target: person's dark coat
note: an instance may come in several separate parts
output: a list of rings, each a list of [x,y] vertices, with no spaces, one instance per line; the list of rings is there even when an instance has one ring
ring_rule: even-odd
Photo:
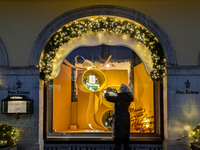
[[[112,126],[112,134],[113,138],[122,138],[129,137],[130,131],[130,115],[128,111],[130,104],[133,100],[133,96],[131,92],[121,92],[123,93],[118,93],[118,96],[109,96],[109,94],[107,93],[105,93],[105,98],[107,101],[115,103],[115,107],[114,118]]]

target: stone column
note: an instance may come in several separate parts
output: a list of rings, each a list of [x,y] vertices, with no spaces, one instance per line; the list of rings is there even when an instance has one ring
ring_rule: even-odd
[[[0,68],[0,99],[4,99],[9,95],[25,95],[29,97],[31,99],[33,99],[33,114],[0,114],[0,123],[3,124],[8,124],[13,126],[17,131],[19,141],[18,142],[18,149],[22,150],[25,149],[34,150],[38,150],[43,149],[43,96],[39,95],[39,89],[40,87],[42,92],[43,91],[42,84],[43,86],[42,81],[40,85],[39,82],[39,68],[33,67],[4,67]],[[0,105],[1,107],[1,102]]]
[[[167,95],[167,103],[164,99],[164,110],[165,126],[164,124],[165,130],[165,134],[164,149],[169,150],[178,150],[176,149],[186,150],[190,149],[190,142],[193,142],[193,138],[189,138],[188,136],[191,132],[193,128],[197,126],[200,122],[199,112],[200,112],[200,66],[195,67],[189,66],[191,67],[175,67],[167,67],[167,75],[166,84],[164,87],[164,93],[166,93],[165,98]]]

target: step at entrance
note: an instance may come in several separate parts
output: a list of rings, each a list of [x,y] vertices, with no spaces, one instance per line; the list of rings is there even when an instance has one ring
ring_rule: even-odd
[[[114,150],[114,144],[72,144],[74,145],[68,144],[45,144],[44,149],[45,150]],[[134,144],[130,144],[130,150],[163,150],[163,149],[162,145],[158,144],[153,145],[151,144],[142,144],[138,145]],[[122,150],[124,150],[123,148],[122,146]]]

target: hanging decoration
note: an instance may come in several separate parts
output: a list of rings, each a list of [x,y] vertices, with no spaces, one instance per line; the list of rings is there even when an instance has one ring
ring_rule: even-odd
[[[166,66],[164,54],[161,45],[155,36],[150,32],[146,29],[135,24],[133,22],[127,21],[116,20],[111,18],[104,19],[102,18],[98,18],[100,19],[90,20],[86,19],[72,22],[64,26],[59,30],[53,34],[47,43],[44,49],[44,56],[40,63],[40,74],[42,79],[48,81],[51,74],[53,70],[53,61],[55,57],[57,52],[61,46],[67,43],[72,39],[81,36],[89,31],[91,31],[96,34],[100,32],[107,32],[111,34],[118,33],[125,34],[129,34],[131,39],[132,38],[136,39],[139,43],[144,45],[149,49],[151,56],[153,64],[153,69],[150,74],[152,80],[161,80],[165,74],[165,66]]]

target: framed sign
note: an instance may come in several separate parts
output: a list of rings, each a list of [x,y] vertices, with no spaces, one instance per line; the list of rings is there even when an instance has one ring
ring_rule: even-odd
[[[5,99],[2,100],[2,113],[5,114],[29,114],[33,113],[33,100],[28,98],[27,96],[23,95],[18,95],[20,96],[15,95],[11,95],[9,96]]]

